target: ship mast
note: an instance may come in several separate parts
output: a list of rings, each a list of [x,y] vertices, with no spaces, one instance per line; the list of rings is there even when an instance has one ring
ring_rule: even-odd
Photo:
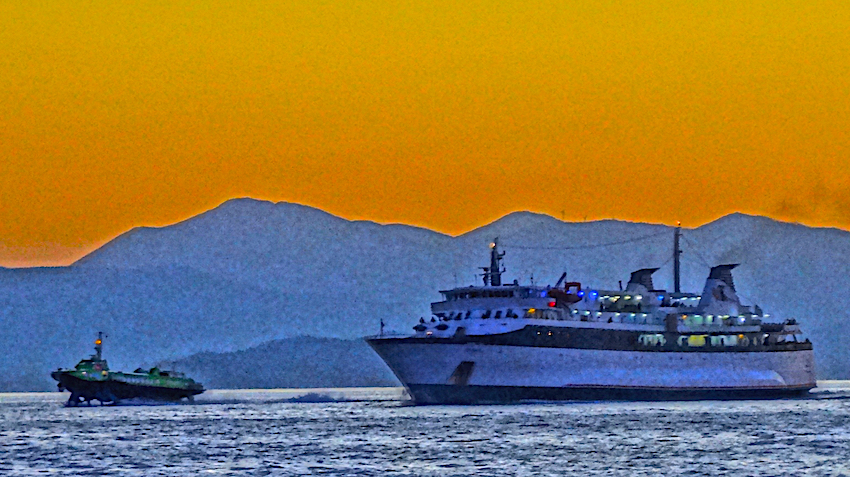
[[[501,261],[505,254],[504,252],[499,253],[498,248],[498,238],[497,236],[490,245],[491,250],[490,257],[490,267],[481,267],[484,271],[483,276],[484,286],[501,286],[501,275],[504,270],[501,266]]]
[[[673,257],[674,261],[674,293],[680,293],[680,256],[682,252],[680,248],[681,227],[680,222],[678,222],[674,232],[674,253]]]
[[[98,332],[98,336],[95,342],[95,349],[96,353],[95,356],[98,361],[102,360],[102,348],[103,332]]]

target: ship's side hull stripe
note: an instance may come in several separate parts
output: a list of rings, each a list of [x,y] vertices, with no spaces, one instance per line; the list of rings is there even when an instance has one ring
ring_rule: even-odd
[[[496,334],[478,335],[464,335],[448,337],[420,337],[374,338],[368,341],[376,341],[398,343],[429,343],[433,344],[446,343],[471,344],[549,348],[609,350],[616,351],[678,352],[718,352],[722,353],[739,352],[780,352],[813,349],[810,342],[793,342],[778,344],[755,344],[727,346],[725,345],[711,346],[708,339],[703,346],[680,346],[677,339],[678,335],[666,335],[666,344],[644,345],[639,342],[639,336],[647,332],[642,331],[607,329],[596,329],[529,325],[519,330]],[[735,335],[735,330],[729,330],[726,334]]]
[[[595,400],[657,401],[664,400],[714,400],[786,398],[804,396],[812,386],[807,386],[796,388],[779,388],[717,389],[710,388],[698,389],[674,389],[604,386],[588,387],[468,386],[416,384],[408,386],[408,390],[417,404],[459,404],[504,403],[528,401]]]

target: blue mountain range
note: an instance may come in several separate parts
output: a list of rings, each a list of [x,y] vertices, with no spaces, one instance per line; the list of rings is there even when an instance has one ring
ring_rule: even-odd
[[[208,356],[253,348],[271,341],[308,336],[321,338],[331,353],[335,343],[377,333],[382,320],[389,330],[405,332],[429,312],[429,304],[440,299],[439,290],[481,282],[478,268],[487,264],[488,245],[496,236],[506,251],[504,280],[553,284],[565,270],[569,280],[613,290],[637,268],[661,267],[654,277],[656,288],[672,288],[672,228],[661,225],[608,220],[573,223],[529,212],[517,212],[455,238],[418,227],[346,220],[304,205],[235,198],[188,220],[162,228],[139,227],[125,233],[68,267],[0,269],[0,367],[0,391],[51,390],[50,370],[70,366],[89,353],[96,331],[106,331],[105,356],[113,369],[129,369],[204,353]],[[814,344],[819,378],[850,379],[850,312],[842,296],[850,287],[850,233],[838,229],[815,228],[735,213],[695,229],[683,229],[682,288],[700,292],[710,266],[723,263],[741,263],[735,270],[735,284],[745,304],[757,304],[775,319],[796,318]],[[322,367],[322,357],[317,355],[314,366]],[[274,361],[254,365],[275,367]]]

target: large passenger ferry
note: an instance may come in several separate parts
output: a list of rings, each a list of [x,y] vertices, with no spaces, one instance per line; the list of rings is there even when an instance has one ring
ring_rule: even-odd
[[[675,230],[675,291],[657,290],[652,281],[654,268],[633,271],[627,285],[614,290],[589,287],[577,282],[565,282],[566,273],[554,286],[520,285],[517,281],[502,283],[504,253],[499,250],[498,239],[491,244],[490,267],[484,267],[483,285],[442,290],[443,300],[430,305],[433,316],[416,324],[412,336],[377,335],[366,339],[404,385],[416,404],[510,402],[528,400],[650,400],[778,398],[803,395],[816,386],[812,343],[803,339],[796,320],[773,321],[756,306],[744,306],[739,299],[731,272],[737,264],[723,264],[711,268],[701,294],[679,292],[679,229]]]

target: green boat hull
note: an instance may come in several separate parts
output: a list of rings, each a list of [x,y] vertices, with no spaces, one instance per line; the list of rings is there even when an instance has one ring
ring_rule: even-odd
[[[123,400],[139,398],[166,401],[192,400],[194,396],[204,392],[203,386],[180,373],[153,368],[148,371],[137,369],[134,373],[111,372],[105,359],[102,358],[102,343],[103,333],[99,333],[95,348],[96,353],[89,358],[81,360],[73,369],[59,369],[51,373],[51,377],[57,381],[60,391],[68,390],[72,393],[67,405],[75,406],[95,400],[103,404],[107,403],[116,404]]]
[[[130,383],[108,378],[100,380],[92,380],[81,378],[71,371],[55,371],[51,376],[58,381],[58,388],[71,391],[70,405],[75,405],[95,400],[104,403],[116,404],[123,400],[141,398],[162,401],[178,401],[184,399],[192,400],[194,396],[204,392],[204,388],[199,384],[194,382],[185,386],[165,386],[155,384],[153,379],[150,383]]]

